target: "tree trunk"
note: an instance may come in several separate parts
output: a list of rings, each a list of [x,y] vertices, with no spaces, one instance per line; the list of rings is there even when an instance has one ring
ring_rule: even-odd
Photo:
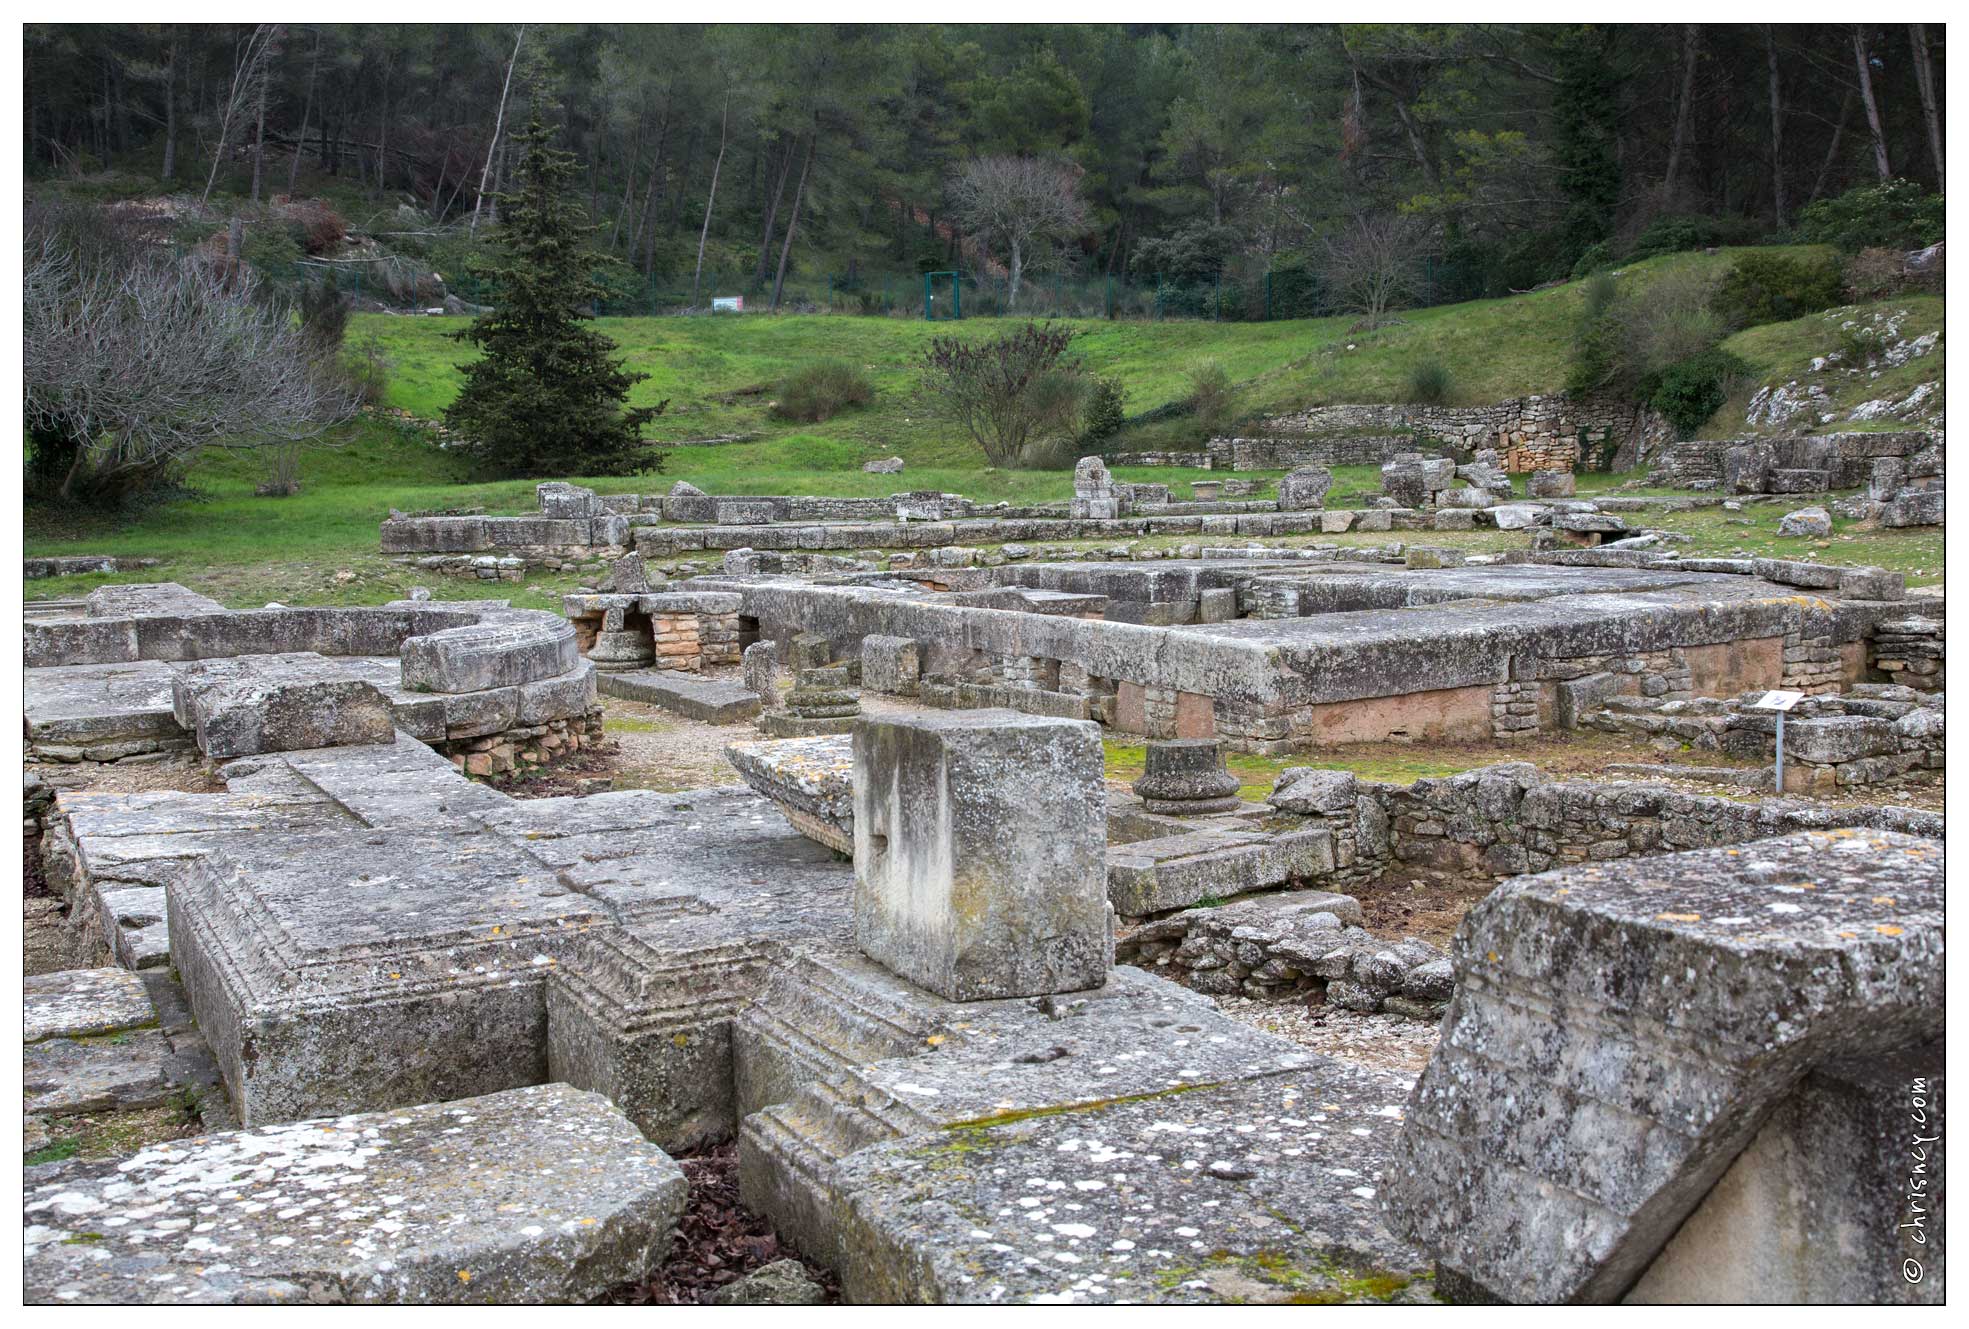
[[[1859,90],[1871,135],[1878,177],[1884,183],[1892,178],[1882,119],[1874,92],[1863,25],[1852,25],[1852,43],[1859,79]]]
[[[491,172],[494,158],[503,128],[503,118],[507,103],[513,71],[524,35],[525,25],[521,23],[509,62],[496,117],[494,133],[488,147],[486,163],[482,172],[480,186],[468,232],[469,237],[475,238],[486,192],[486,182]]]
[[[1766,25],[1765,35],[1771,126],[1771,162],[1774,220],[1777,228],[1783,229],[1786,224],[1786,205],[1783,160],[1783,106],[1780,77],[1780,67],[1774,27]]]
[[[1944,153],[1936,87],[1929,45],[1925,32],[1925,24],[1910,24],[1910,39],[1913,52],[1916,78],[1922,104],[1927,137],[1936,173],[1936,192],[1944,193]]]
[[[612,254],[619,245],[625,218],[631,213],[634,199],[633,190],[636,167],[640,157],[647,116],[647,105],[640,106],[636,130],[633,136],[631,150],[627,157],[628,169],[625,176],[624,193],[611,229],[609,249]]]
[[[1008,314],[1015,306],[1022,278],[1023,262],[1023,249],[1021,241],[1015,236],[1009,241],[1010,259],[1006,306]]]
[[[178,30],[174,28],[165,70],[165,103],[166,119],[164,153],[161,175],[162,181],[171,182],[175,176],[177,125],[177,99],[176,94],[178,57],[181,43],[177,34]]]
[[[299,164],[306,139],[317,78],[320,49],[320,35],[317,29],[312,45],[308,83],[304,99],[304,110],[300,128],[295,140],[286,191],[292,196],[297,186]]]
[[[392,62],[390,54],[386,51],[383,67],[380,106],[378,126],[377,161],[378,170],[376,186],[379,200],[387,191],[387,137],[389,122],[389,91]]]
[[[1808,205],[1817,200],[1837,159],[1845,127],[1850,116],[1853,99],[1853,90],[1849,87],[1844,94],[1839,115],[1829,142],[1827,151],[1806,202]]]
[[[707,201],[696,260],[690,306],[694,309],[698,306],[704,255],[722,164],[725,153],[729,114],[730,93],[726,93],[721,118],[720,142],[707,196]]]
[[[653,232],[649,229],[653,220],[653,213],[659,194],[659,184],[663,171],[669,121],[670,97],[666,94],[655,151],[652,158],[649,181],[639,214],[636,229],[629,245],[629,252],[632,258],[640,248],[644,250],[643,270],[647,275],[653,248]]]
[[[1684,62],[1673,134],[1663,184],[1664,204],[1670,204],[1674,196],[1680,167],[1687,140],[1691,116],[1698,46],[1698,27],[1693,23],[1684,26]]]
[[[783,157],[782,164],[774,189],[771,202],[765,213],[765,223],[759,258],[755,274],[755,286],[762,286],[766,278],[770,261],[771,242],[785,183],[790,174],[795,144],[789,145]]]
[[[264,166],[265,126],[268,78],[262,78],[259,82],[256,117],[256,127],[251,194],[251,201],[257,204],[261,197]]]
[[[814,159],[818,136],[817,127],[809,133],[809,143],[794,197],[774,282],[771,301],[772,310],[777,311],[781,301],[784,280],[790,255],[790,249],[795,236],[804,190],[804,186]]]

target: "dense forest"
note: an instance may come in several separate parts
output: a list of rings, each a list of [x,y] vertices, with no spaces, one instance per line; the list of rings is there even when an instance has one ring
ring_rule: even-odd
[[[101,188],[106,196],[185,195],[217,205],[309,194],[418,216],[403,228],[475,237],[491,220],[514,161],[513,135],[536,99],[579,165],[577,185],[598,246],[642,278],[690,279],[699,267],[765,290],[791,271],[907,273],[1004,261],[959,190],[968,166],[986,158],[1047,162],[1074,198],[1030,263],[1087,277],[1182,280],[1308,264],[1363,214],[1398,217],[1466,296],[1522,289],[1575,272],[1583,258],[1625,252],[1651,224],[1698,216],[1715,243],[1782,236],[1806,206],[1860,184],[1900,177],[1942,191],[1943,29],[1918,25],[1196,25],[651,26],[635,25],[27,25],[24,140],[30,187]]]

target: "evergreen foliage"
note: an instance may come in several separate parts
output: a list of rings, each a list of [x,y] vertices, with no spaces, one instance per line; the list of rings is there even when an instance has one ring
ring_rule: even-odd
[[[639,429],[661,408],[627,408],[628,390],[648,375],[625,371],[609,339],[586,325],[589,305],[606,289],[590,272],[598,260],[583,241],[594,229],[583,220],[573,182],[577,173],[573,156],[552,146],[553,131],[541,121],[537,95],[532,117],[516,144],[520,149],[515,192],[501,196],[501,220],[495,238],[496,259],[482,270],[497,290],[494,308],[454,335],[479,347],[483,356],[464,369],[464,385],[445,415],[483,472],[500,477],[545,477],[620,475],[661,470],[661,455],[642,442]]]

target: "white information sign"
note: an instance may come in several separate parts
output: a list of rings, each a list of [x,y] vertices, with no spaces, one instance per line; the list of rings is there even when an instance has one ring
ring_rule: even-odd
[[[1781,712],[1787,712],[1795,707],[1804,695],[1801,691],[1781,690],[1772,690],[1767,692],[1752,705],[1752,709]]]

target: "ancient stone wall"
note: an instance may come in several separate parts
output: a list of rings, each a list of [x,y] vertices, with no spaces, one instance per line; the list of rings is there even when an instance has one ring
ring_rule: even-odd
[[[1858,488],[1869,484],[1876,460],[1910,458],[1934,442],[1925,431],[1881,431],[1715,441],[1665,442],[1649,456],[1649,478],[1654,483],[1679,487],[1716,488],[1743,494],[1799,494]]]

